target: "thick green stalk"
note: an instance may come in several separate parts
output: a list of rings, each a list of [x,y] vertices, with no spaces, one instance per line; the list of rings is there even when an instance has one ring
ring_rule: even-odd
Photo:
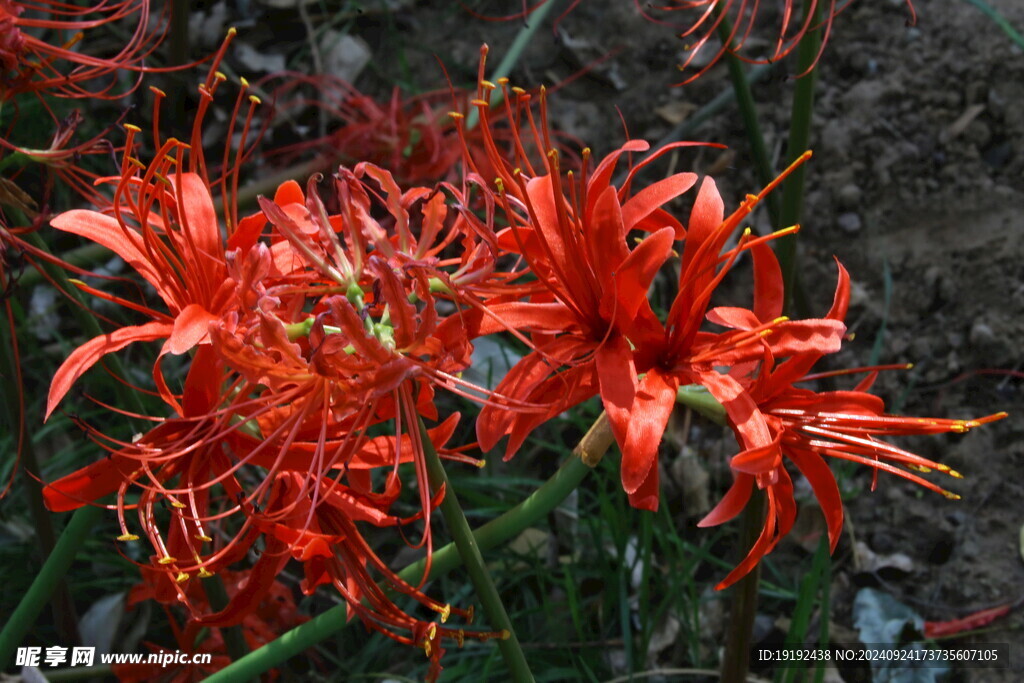
[[[748,77],[744,63],[732,51],[727,49],[725,57],[737,103],[745,128],[758,180],[762,187],[766,186],[774,179],[775,175],[761,128],[751,89],[751,81]],[[766,199],[771,223],[775,229],[781,229],[788,226],[780,224],[781,218],[780,200],[776,194],[770,193]],[[718,31],[719,39],[728,47],[733,30],[732,24],[726,16],[721,16]]]
[[[0,670],[7,668],[16,649],[21,643],[53,592],[69,569],[79,548],[90,534],[89,532],[99,519],[102,508],[90,505],[80,508],[74,513],[51,553],[47,558],[29,589],[0,632]]]
[[[483,525],[473,533],[476,544],[481,550],[487,550],[510,540],[557,507],[577,486],[591,469],[586,463],[598,462],[614,440],[606,416],[602,414],[556,473],[524,501],[497,518]],[[207,678],[205,683],[229,683],[253,678],[335,634],[346,626],[346,606],[340,605],[329,610],[292,630]],[[428,581],[461,565],[461,559],[453,542],[434,552]],[[405,568],[399,575],[405,581],[419,582],[423,575],[425,561],[421,560]]]
[[[751,647],[754,621],[756,614],[760,577],[760,563],[732,587],[732,602],[726,634],[726,641],[720,671],[720,681],[746,681],[749,668],[749,655]],[[740,516],[740,536],[739,549],[742,556],[756,541],[764,526],[765,512],[765,496],[761,491],[755,490]]]
[[[491,628],[502,633],[498,645],[514,682],[532,683],[534,679],[512,624],[495,585],[487,569],[471,529],[425,427],[421,419],[419,425],[428,474],[435,492],[444,489],[445,493],[440,505],[441,512],[478,597]]]
[[[808,11],[813,12],[810,25],[817,28],[807,31],[798,46],[797,73],[803,75],[795,82],[789,137],[787,148],[787,167],[809,148],[811,122],[814,103],[814,93],[817,71],[814,65],[821,48],[821,2],[805,0],[805,18]],[[787,227],[801,223],[803,207],[806,166],[802,165],[793,171],[784,183],[779,227]],[[788,311],[793,300],[798,279],[796,265],[796,234],[778,239],[776,247],[783,278]]]

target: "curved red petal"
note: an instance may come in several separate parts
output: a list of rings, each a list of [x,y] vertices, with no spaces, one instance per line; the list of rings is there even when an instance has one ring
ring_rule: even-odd
[[[79,346],[64,362],[54,375],[49,391],[45,419],[49,417],[75,381],[98,361],[104,355],[121,349],[131,343],[139,341],[152,341],[168,337],[173,332],[173,327],[170,323],[152,322],[139,326],[131,326],[118,329],[111,333],[96,337]]]

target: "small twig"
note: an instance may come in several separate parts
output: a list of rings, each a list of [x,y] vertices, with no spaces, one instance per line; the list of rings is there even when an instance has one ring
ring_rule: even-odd
[[[299,15],[305,28],[313,65],[314,75],[322,75],[324,72],[323,62],[319,46],[316,39],[316,35],[307,9],[305,0],[296,0]],[[325,138],[327,134],[327,124],[323,107],[317,107],[318,138]]]

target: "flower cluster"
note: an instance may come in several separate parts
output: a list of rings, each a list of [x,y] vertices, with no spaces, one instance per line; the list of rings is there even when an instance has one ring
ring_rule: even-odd
[[[525,409],[523,404],[480,393],[460,378],[472,351],[461,315],[480,305],[479,297],[512,275],[495,271],[496,240],[488,224],[469,209],[472,185],[399,188],[390,172],[367,162],[306,183],[286,182],[251,215],[239,218],[233,198],[243,153],[213,181],[200,145],[205,105],[195,118],[191,145],[174,139],[154,140],[155,154],[149,164],[136,157],[141,130],[129,125],[121,174],[107,179],[114,197],[107,211],[73,210],[53,218],[52,227],[88,238],[118,254],[163,300],[160,307],[78,283],[81,290],[135,311],[147,319],[84,342],[59,367],[49,391],[47,415],[55,410],[75,382],[104,356],[136,342],[162,341],[152,373],[157,393],[172,417],[152,416],[153,428],[127,442],[90,429],[89,436],[109,452],[107,457],[49,484],[43,492],[50,510],[70,510],[114,494],[124,543],[147,537],[153,553],[144,571],[156,600],[187,606],[191,628],[238,625],[257,607],[289,559],[303,564],[305,592],[331,584],[367,626],[423,648],[437,667],[444,639],[489,638],[501,635],[440,625],[452,614],[470,621],[472,613],[437,601],[401,578],[380,559],[365,537],[365,527],[397,528],[412,547],[425,548],[429,573],[433,511],[445,492],[428,481],[425,447],[457,462],[478,462],[445,445],[456,429],[459,414],[440,415],[434,400],[438,386],[492,404]],[[245,582],[225,608],[212,613],[191,587],[244,560],[259,538],[263,547]],[[393,592],[408,595],[439,616],[440,622],[410,615],[395,605]],[[164,369],[165,358],[188,355],[188,370],[180,393]],[[213,69],[199,92],[207,106],[225,78]],[[250,96],[239,145],[244,151],[257,98]],[[401,515],[406,496],[415,501],[416,513]],[[440,423],[421,432],[423,418]],[[214,193],[224,208],[219,217]]]
[[[444,625],[452,614],[469,623],[473,610],[454,608],[404,580],[377,554],[368,530],[395,529],[409,546],[423,549],[429,574],[435,512],[446,491],[428,476],[428,453],[476,465],[454,438],[460,417],[436,400],[439,388],[480,403],[475,436],[485,452],[507,437],[506,458],[514,456],[532,430],[586,400],[599,396],[622,454],[621,483],[633,506],[655,511],[659,504],[659,445],[676,403],[697,390],[717,400],[740,449],[729,461],[734,484],[701,525],[718,525],[735,517],[757,488],[767,493],[764,531],[745,559],[718,585],[725,588],[751,570],[795,523],[792,473],[805,475],[824,511],[833,548],[842,528],[842,502],[825,458],[840,458],[891,473],[953,497],[918,473],[953,470],[887,443],[885,435],[961,432],[1002,416],[960,421],[893,417],[869,390],[877,369],[851,391],[816,392],[807,385],[819,360],[838,351],[844,338],[851,279],[840,264],[833,304],[821,318],[791,320],[783,315],[783,277],[769,243],[797,226],[760,237],[741,227],[753,210],[807,156],[729,213],[713,179],[678,172],[637,190],[640,174],[663,154],[696,143],[672,143],[634,164],[648,143],[632,139],[596,163],[584,149],[578,169],[566,172],[547,122],[546,97],[481,78],[472,105],[481,123],[472,138],[463,112],[451,117],[465,170],[460,180],[404,188],[388,168],[365,161],[299,182],[286,181],[250,215],[240,216],[236,196],[258,98],[240,94],[225,139],[240,138],[238,153],[225,152],[218,176],[202,151],[203,119],[225,77],[213,68],[202,86],[190,143],[154,136],[150,161],[140,159],[141,129],[128,125],[120,174],[105,179],[113,198],[102,211],[73,210],[53,218],[52,227],[93,240],[120,256],[160,296],[160,306],[79,283],[82,291],[134,311],[144,320],[89,340],[69,355],[52,380],[46,414],[52,414],[78,379],[105,356],[136,342],[161,342],[151,374],[163,414],[133,417],[154,425],[128,442],[86,427],[108,456],[45,486],[50,510],[69,510],[113,496],[124,544],[146,537],[153,553],[142,565],[147,597],[187,609],[182,643],[192,642],[199,628],[249,624],[289,561],[301,563],[303,592],[328,584],[368,627],[425,650],[437,675],[445,642],[503,635]],[[510,333],[530,350],[491,391],[461,379],[471,364],[474,339]],[[749,308],[711,305],[718,286],[741,257],[752,263],[754,288]],[[219,575],[233,580],[228,604],[214,611],[196,584]],[[413,615],[395,605],[395,593],[414,599],[432,618]],[[670,300],[656,303],[648,293],[659,279],[675,284]],[[164,368],[169,355],[187,368],[182,381]],[[686,219],[672,205],[695,189]],[[500,89],[504,104],[493,114],[492,94]],[[259,548],[244,576],[233,572]]]

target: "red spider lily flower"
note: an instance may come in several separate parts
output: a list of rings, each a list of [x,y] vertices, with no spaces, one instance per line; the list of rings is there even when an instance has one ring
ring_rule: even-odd
[[[682,83],[691,82],[708,71],[728,51],[751,63],[771,63],[784,58],[792,52],[808,32],[820,29],[822,38],[815,63],[820,56],[829,37],[835,17],[851,3],[837,0],[812,0],[809,4],[786,0],[773,3],[764,3],[748,0],[668,0],[667,5],[642,5],[636,0],[636,4],[645,17],[659,23],[675,23],[679,18],[684,21],[679,37],[686,40],[686,56],[679,68],[684,70],[690,67],[700,53],[714,49],[715,53],[709,58],[702,54],[701,67]],[[775,37],[766,53],[753,56],[744,54],[745,43],[753,36],[759,36],[763,30]],[[727,42],[718,46],[713,42],[723,21],[728,21],[730,31]],[[652,16],[651,10],[670,13],[664,22]],[[912,0],[906,0],[911,16],[909,24],[916,20]],[[814,17],[816,13],[821,19],[815,24]]]
[[[66,359],[55,375],[49,391],[46,414],[48,418],[75,381],[105,355],[138,341],[166,340],[154,369],[154,378],[162,395],[178,413],[183,413],[172,397],[160,370],[161,357],[166,353],[183,354],[201,343],[209,343],[207,326],[233,306],[234,283],[227,280],[226,255],[228,245],[222,237],[210,186],[219,184],[228,207],[225,216],[230,232],[237,223],[229,188],[237,185],[238,164],[217,183],[210,182],[200,144],[204,113],[223,77],[214,71],[230,39],[230,35],[218,56],[209,76],[200,89],[203,99],[193,125],[193,145],[170,139],[159,144],[156,156],[147,167],[131,155],[139,129],[127,124],[128,135],[120,176],[103,179],[115,186],[113,198],[106,211],[72,210],[51,219],[52,227],[88,238],[117,254],[155,289],[167,308],[167,313],[81,284],[83,292],[123,305],[150,318],[148,323],[124,327],[83,343]],[[252,97],[242,132],[243,149],[257,99]]]
[[[503,162],[493,146],[492,161],[499,170],[498,186],[511,226],[499,239],[507,250],[521,254],[538,280],[529,302],[489,303],[490,319],[482,321],[475,333],[484,334],[504,326],[533,333],[535,350],[510,371],[496,390],[507,396],[551,406],[547,413],[521,414],[485,406],[476,425],[482,448],[492,447],[505,433],[510,435],[506,456],[511,457],[534,426],[585,399],[599,393],[623,454],[622,481],[633,505],[654,510],[658,504],[657,449],[681,385],[703,383],[724,404],[738,428],[749,433],[759,447],[771,446],[761,415],[748,409],[749,400],[734,380],[714,369],[758,358],[763,344],[779,356],[835,352],[845,327],[836,320],[787,321],[773,320],[757,329],[715,334],[700,330],[712,293],[740,252],[782,233],[754,240],[745,234],[737,247],[721,254],[727,240],[762,198],[785,177],[784,173],[759,195],[752,195],[730,216],[725,218],[723,203],[710,178],[702,183],[687,228],[659,207],[695,186],[697,175],[683,172],[662,180],[630,197],[627,190],[636,172],[656,156],[634,167],[620,190],[609,184],[617,158],[626,152],[647,150],[647,144],[635,140],[608,157],[591,174],[585,162],[578,185],[573,177],[562,180],[555,153],[547,156],[544,174],[536,175],[524,153],[515,160],[525,171]],[[654,314],[645,295],[654,277],[670,254],[674,241],[685,237],[679,292],[663,325]],[[495,87],[482,81],[478,104],[485,125],[487,114],[486,92]],[[633,229],[652,233],[630,251],[626,237]],[[544,139],[544,100],[540,125],[529,119],[539,145]]]
[[[742,386],[731,375],[720,373],[716,368],[742,365],[759,359],[765,348],[778,358],[836,352],[846,327],[836,319],[790,321],[782,317],[760,322],[757,326],[720,333],[706,332],[701,329],[713,293],[740,253],[797,228],[789,229],[756,239],[745,231],[734,248],[721,252],[728,239],[759,202],[795,168],[796,163],[757,195],[751,195],[727,218],[723,202],[710,178],[703,180],[691,213],[679,273],[679,289],[664,322],[641,318],[628,321],[621,331],[630,344],[608,344],[596,354],[605,408],[623,453],[622,483],[634,506],[655,510],[658,503],[657,449],[681,386],[700,383],[722,404],[734,428],[747,440],[747,446],[778,454],[763,421]],[[714,323],[721,323],[717,308],[707,319]]]
[[[634,318],[657,322],[645,295],[656,273],[671,254],[673,241],[685,234],[682,225],[661,207],[695,185],[696,174],[678,173],[634,194],[629,191],[634,174],[663,153],[696,143],[677,143],[661,149],[645,162],[634,166],[620,188],[611,183],[620,156],[648,150],[647,142],[631,140],[590,169],[590,150],[584,150],[581,171],[564,177],[547,128],[545,94],[541,92],[539,122],[534,120],[527,93],[503,85],[508,120],[520,120],[519,112],[525,112],[536,148],[548,150],[541,168],[535,171],[517,130],[514,136],[515,159],[507,161],[491,136],[488,94],[495,86],[481,79],[477,105],[489,166],[498,174],[495,182],[510,226],[499,235],[499,245],[506,251],[520,256],[537,280],[522,284],[517,293],[528,301],[490,301],[475,319],[472,334],[480,335],[507,328],[531,334],[533,350],[510,371],[495,390],[504,396],[550,407],[547,411],[528,413],[508,410],[501,406],[484,406],[476,425],[481,448],[490,449],[505,433],[510,435],[505,458],[512,457],[531,430],[554,415],[594,395],[598,390],[598,354],[603,347],[628,344],[620,333]],[[626,235],[637,229],[653,233],[631,251]],[[480,168],[467,150],[467,160],[478,174]]]
[[[274,89],[275,112],[280,114],[312,108],[325,122],[337,122],[327,134],[270,151],[267,156],[289,165],[292,158],[311,149],[319,156],[332,158],[345,165],[367,162],[388,169],[402,186],[431,184],[455,179],[454,173],[461,156],[455,129],[447,114],[449,108],[447,92],[434,92],[403,98],[399,89],[395,88],[389,101],[381,102],[360,92],[344,80],[325,74],[313,76],[289,73],[287,83]],[[307,86],[315,93],[311,98],[300,94]]]
[[[237,462],[231,469],[257,466],[264,474],[237,502],[261,534],[280,540],[306,567],[308,589],[332,582],[362,620],[399,641],[425,646],[435,663],[441,652],[440,638],[462,638],[457,630],[441,629],[407,615],[374,586],[369,570],[381,573],[393,587],[438,610],[447,609],[393,577],[355,530],[357,520],[385,527],[422,521],[423,534],[414,546],[427,548],[428,566],[432,550],[431,514],[443,492],[430,493],[419,417],[438,418],[433,401],[435,385],[474,398],[477,390],[458,377],[469,364],[470,343],[458,324],[441,325],[435,295],[460,303],[462,286],[477,284],[493,270],[487,242],[497,240],[464,208],[454,187],[444,192],[416,188],[402,193],[388,171],[363,163],[353,171],[342,168],[333,180],[338,213],[329,216],[312,177],[304,194],[296,182],[282,184],[272,200],[260,197],[261,213],[242,219],[233,239],[228,269],[238,307],[209,326],[212,347],[227,366],[232,397],[221,408],[247,427],[229,436]],[[404,488],[398,467],[412,463],[421,512],[400,522],[387,513]],[[455,414],[427,434],[441,454],[468,462],[466,456],[442,448],[456,426]],[[370,437],[370,428],[393,421],[395,436]],[[229,612],[195,621],[210,626],[210,619],[234,619],[246,605],[237,604]],[[376,489],[369,470],[387,468],[381,487]],[[448,247],[458,243],[462,255],[448,257]],[[270,246],[259,239],[270,224]],[[449,194],[456,198],[455,209],[448,205]],[[280,570],[268,565],[268,575]]]
[[[4,67],[0,79],[0,99],[7,99],[21,92],[49,92],[62,97],[113,99],[127,93],[111,94],[121,70],[147,70],[141,63],[157,49],[168,28],[167,10],[154,25],[149,0],[121,0],[117,2],[101,2],[89,7],[81,8],[50,0],[19,1],[15,0],[0,0],[0,66]],[[129,39],[115,54],[105,57],[88,54],[90,33],[105,25],[133,26]],[[47,32],[73,37],[67,42],[55,44],[47,40]],[[90,83],[110,76],[109,81],[99,86]]]
[[[770,3],[759,0],[663,0],[664,4],[633,0],[638,12],[652,22],[668,25],[680,31],[679,37],[685,40],[685,58],[678,68],[684,71],[696,65],[695,60],[700,56],[700,66],[679,85],[692,82],[708,71],[727,53],[733,53],[749,63],[773,63],[788,56],[809,31],[820,30],[822,35],[818,52],[811,66],[801,77],[812,69],[821,55],[830,36],[833,20],[852,3],[848,0],[810,0],[810,4],[788,0],[779,0]],[[505,20],[524,19],[550,0],[540,0],[529,7],[525,1],[520,12],[500,17],[485,16],[467,8],[474,16],[488,20]],[[770,48],[751,57],[744,49],[748,41],[759,42],[763,31],[775,38],[769,42]],[[723,21],[728,21],[730,33],[724,45],[715,41]],[[554,22],[556,33],[559,22],[583,1],[573,0]],[[917,21],[912,0],[905,0],[910,14],[908,26]],[[820,21],[813,21],[817,12]],[[708,56],[707,52],[713,50],[715,54]],[[664,18],[658,13],[667,13]]]
[[[459,130],[449,114],[452,107],[461,112],[474,93],[453,87],[407,96],[395,87],[389,100],[380,101],[362,93],[344,80],[325,74],[313,76],[287,73],[287,83],[272,90],[276,116],[288,116],[311,108],[324,122],[324,129],[318,137],[304,136],[302,141],[268,151],[265,156],[286,165],[293,165],[295,157],[311,151],[319,158],[353,166],[365,162],[387,169],[402,187],[458,181],[459,163],[463,156],[458,139]],[[483,136],[479,128],[463,131],[469,152],[477,164],[490,168]],[[514,152],[509,126],[492,125],[491,137],[510,155]],[[492,123],[505,117],[501,110],[491,113]],[[312,96],[302,95],[304,90],[312,90]],[[494,173],[484,173],[483,178],[492,178]],[[259,83],[267,88],[267,81]]]
[[[877,374],[877,368],[842,372],[868,371],[872,373],[852,391],[815,392],[792,385],[819,377],[805,374],[825,354],[808,351],[778,363],[767,347],[753,375],[754,363],[735,365],[730,374],[744,388],[746,409],[763,416],[769,446],[757,442],[734,424],[737,438],[745,450],[730,460],[735,482],[719,504],[700,522],[700,526],[714,526],[733,519],[745,507],[755,485],[767,492],[766,526],[745,559],[716,587],[725,588],[746,575],[791,529],[797,515],[791,479],[783,463],[787,459],[807,478],[825,516],[832,551],[838,542],[844,520],[840,493],[834,477],[823,456],[857,462],[873,469],[873,489],[880,471],[889,472],[956,500],[960,497],[915,474],[936,470],[960,479],[960,474],[943,465],[893,446],[879,437],[962,432],[1006,416],[1003,412],[974,420],[902,417],[885,414],[883,400],[866,392]],[[782,279],[777,260],[766,244],[753,247],[756,286],[753,310],[719,308],[707,316],[722,325],[742,330],[755,329],[778,316],[782,308]],[[839,286],[826,320],[844,320],[849,302],[849,277],[840,264]]]

